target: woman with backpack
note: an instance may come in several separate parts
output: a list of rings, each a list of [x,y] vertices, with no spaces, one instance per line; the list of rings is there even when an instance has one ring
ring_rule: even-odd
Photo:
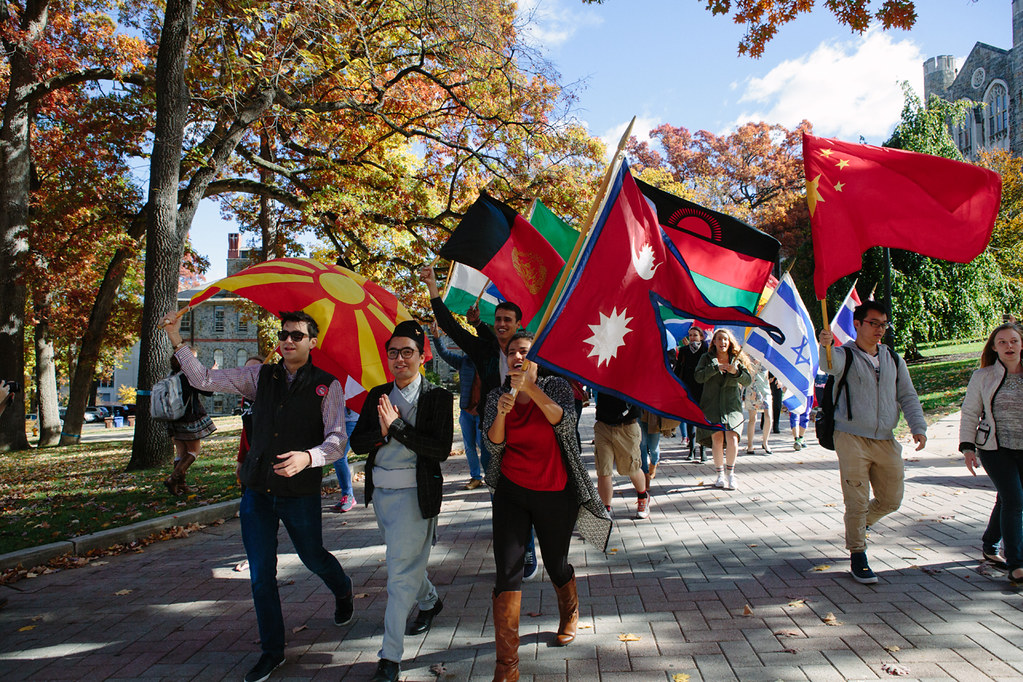
[[[969,382],[961,413],[959,450],[964,454],[966,467],[975,476],[978,463],[982,464],[998,493],[1003,548],[1010,582],[1015,585],[1023,582],[1023,365],[1020,360],[1023,349],[1023,330],[1016,323],[1006,322],[992,330],[982,350],[979,369],[974,372]],[[985,556],[995,548],[984,546]]]
[[[189,491],[185,478],[188,470],[200,454],[201,448],[201,440],[215,432],[217,428],[206,412],[199,397],[200,394],[209,396],[213,394],[195,389],[189,383],[184,374],[180,374],[182,396],[185,403],[185,413],[178,419],[168,423],[168,430],[175,447],[174,467],[170,475],[164,480],[164,484],[172,495],[180,495]],[[172,355],[171,360],[172,373],[181,373],[181,367],[177,359]],[[193,347],[193,354],[197,353]]]

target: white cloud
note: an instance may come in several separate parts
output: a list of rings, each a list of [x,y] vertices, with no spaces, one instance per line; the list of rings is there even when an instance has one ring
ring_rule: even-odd
[[[783,62],[762,77],[749,79],[738,102],[753,107],[736,118],[732,127],[751,121],[765,121],[793,127],[805,118],[812,123],[816,134],[856,140],[861,134],[873,143],[882,143],[899,120],[904,101],[900,83],[908,80],[919,96],[923,96],[923,56],[918,45],[910,40],[894,40],[891,35],[873,28],[852,41],[825,41],[804,57]]]
[[[649,132],[664,122],[659,119],[637,116],[630,135],[635,137],[641,142],[649,142],[651,138]],[[625,132],[628,125],[629,121],[625,121],[609,129],[599,136],[604,141],[607,151],[608,159],[610,159],[616,149],[621,138]]]
[[[519,32],[525,41],[540,48],[555,48],[569,41],[580,27],[598,25],[604,21],[601,15],[592,9],[583,6],[577,0],[570,2],[563,0],[521,0],[518,4],[518,15],[523,24]]]

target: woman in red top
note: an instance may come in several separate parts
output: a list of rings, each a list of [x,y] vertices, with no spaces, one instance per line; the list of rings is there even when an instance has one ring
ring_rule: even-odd
[[[562,647],[575,639],[578,621],[578,602],[574,569],[567,561],[572,532],[578,520],[583,537],[605,550],[611,523],[579,458],[572,390],[565,378],[550,376],[538,377],[536,364],[525,362],[533,337],[529,332],[518,332],[509,340],[506,350],[509,369],[506,384],[488,394],[483,422],[484,441],[492,456],[486,471],[486,481],[493,490],[493,543],[496,567],[496,583],[494,591],[494,614],[497,655],[494,681],[518,681],[518,631],[524,558],[531,527],[535,530],[543,561],[557,592],[560,620],[554,645]]]

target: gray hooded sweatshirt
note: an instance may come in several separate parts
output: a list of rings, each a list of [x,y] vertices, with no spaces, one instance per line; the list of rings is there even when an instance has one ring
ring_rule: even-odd
[[[876,372],[869,356],[857,346],[853,339],[843,345],[832,349],[832,367],[827,367],[825,347],[820,347],[821,370],[836,377],[836,388],[848,360],[853,362],[846,379],[846,385],[835,401],[835,430],[859,436],[880,440],[892,439],[901,409],[913,434],[925,434],[927,426],[917,394],[904,361],[900,357],[897,368],[893,355],[884,344],[878,344],[878,356],[881,371]],[[852,420],[847,417],[845,391],[849,391]]]

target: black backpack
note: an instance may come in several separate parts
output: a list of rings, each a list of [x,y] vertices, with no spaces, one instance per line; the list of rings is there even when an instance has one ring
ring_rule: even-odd
[[[820,409],[815,422],[815,429],[817,440],[822,447],[834,451],[835,409],[838,398],[844,388],[847,419],[852,419],[850,394],[846,387],[848,373],[856,354],[850,353],[836,388],[834,375],[829,376],[818,402]],[[899,365],[899,357],[891,347],[885,346],[895,362],[897,372]]]

